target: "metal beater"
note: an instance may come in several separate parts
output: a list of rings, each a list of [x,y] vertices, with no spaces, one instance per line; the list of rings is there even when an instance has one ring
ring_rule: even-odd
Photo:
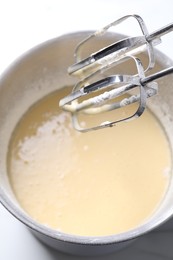
[[[71,94],[61,99],[59,104],[63,109],[72,113],[72,119],[74,128],[80,131],[84,132],[113,126],[119,122],[126,121],[136,118],[142,115],[146,108],[147,98],[151,97],[157,94],[158,87],[155,81],[156,80],[173,72],[173,66],[148,76],[145,74],[155,66],[155,55],[154,46],[160,43],[161,41],[160,37],[172,31],[173,29],[173,23],[170,24],[150,34],[149,34],[146,26],[142,18],[137,15],[127,15],[108,25],[92,34],[77,45],[74,55],[75,57],[75,64],[74,64],[68,68],[68,73],[78,77],[79,81],[73,89]],[[141,31],[142,36],[131,37],[127,37],[108,46],[90,55],[86,59],[81,59],[80,52],[84,45],[90,40],[95,37],[100,37],[111,27],[115,26],[130,18],[134,18],[137,22]],[[78,117],[80,113],[91,115],[111,111],[118,108],[121,108],[136,102],[139,103],[135,113],[129,116],[113,121],[107,121],[107,120],[96,126],[90,127],[85,127],[79,123]],[[136,73],[132,75],[117,74],[104,77],[104,73],[108,71],[109,69],[114,68],[130,60],[136,65]],[[141,59],[135,56],[143,51],[148,57],[147,68],[144,69]],[[101,79],[92,82],[95,77],[102,75]],[[89,97],[89,95],[94,93],[95,97]],[[79,100],[81,97],[85,97],[80,103]],[[137,88],[137,93],[133,91]],[[102,92],[98,94],[101,90]]]

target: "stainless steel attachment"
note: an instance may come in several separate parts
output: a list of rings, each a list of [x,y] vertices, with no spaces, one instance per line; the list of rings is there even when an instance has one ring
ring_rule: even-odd
[[[68,68],[68,73],[78,77],[79,81],[73,89],[71,94],[61,99],[59,104],[63,109],[72,113],[73,125],[75,129],[84,132],[113,126],[118,123],[124,121],[128,121],[134,118],[141,116],[145,110],[147,103],[147,99],[157,94],[158,90],[156,80],[173,72],[173,67],[170,67],[163,70],[154,72],[153,74],[147,75],[148,72],[155,67],[155,51],[154,46],[161,42],[161,36],[165,35],[173,30],[173,23],[170,24],[150,34],[149,34],[146,26],[142,18],[137,15],[127,15],[110,24],[90,35],[78,44],[74,54],[76,63]],[[133,18],[136,20],[141,32],[141,35],[133,37],[126,37],[107,46],[91,54],[86,58],[81,58],[82,50],[88,41],[95,37],[102,37],[109,28],[120,24],[129,18]],[[133,102],[138,104],[134,113],[130,115],[119,118],[112,121],[107,120],[107,112],[132,104]],[[92,115],[96,115],[104,112],[105,121],[101,122],[99,125],[87,127],[83,126],[79,121],[79,115],[83,114]],[[136,73],[124,75],[126,74],[117,73],[119,66],[121,66],[128,61],[130,61],[135,64],[136,69]],[[137,56],[144,52],[148,58],[148,63],[145,69],[140,57]],[[113,75],[110,69],[114,69]],[[79,101],[81,97],[83,101]]]

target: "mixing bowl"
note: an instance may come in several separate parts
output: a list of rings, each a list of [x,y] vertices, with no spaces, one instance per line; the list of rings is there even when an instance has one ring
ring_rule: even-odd
[[[107,236],[93,237],[89,237],[66,234],[49,228],[36,222],[21,208],[14,195],[9,183],[7,171],[7,155],[10,138],[17,123],[30,106],[46,95],[58,89],[68,85],[75,85],[76,79],[68,75],[67,69],[74,61],[73,55],[75,46],[91,32],[85,31],[83,32],[77,32],[65,35],[59,37],[48,41],[34,48],[23,55],[8,68],[3,74],[0,79],[0,201],[6,208],[10,212],[18,219],[22,222],[42,241],[48,245],[67,253],[84,255],[103,254],[114,251],[124,246],[138,237],[148,232],[157,227],[170,218],[173,213],[173,182],[171,177],[168,190],[162,202],[152,217],[139,226],[129,231],[119,234]],[[173,74],[159,80],[159,94],[149,100],[148,105],[152,111],[158,118],[163,126],[168,138],[171,151],[173,147],[173,89],[172,85],[173,79]],[[100,48],[122,37],[118,34],[110,33],[86,46],[86,55],[92,50]],[[156,70],[170,66],[172,63],[170,59],[158,51],[156,51]],[[127,67],[120,67],[120,70],[126,71]],[[143,58],[145,63],[147,59],[144,54]]]

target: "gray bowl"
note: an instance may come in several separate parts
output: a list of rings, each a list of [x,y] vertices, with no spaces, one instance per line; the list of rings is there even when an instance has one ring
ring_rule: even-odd
[[[77,33],[68,34],[46,42],[38,46],[25,54],[12,64],[0,78],[0,199],[2,204],[18,219],[31,229],[32,232],[42,241],[48,245],[67,253],[86,255],[102,254],[109,253],[123,247],[138,237],[148,232],[162,224],[172,216],[173,212],[173,183],[172,178],[165,197],[156,212],[146,222],[130,231],[109,236],[90,237],[71,235],[54,230],[35,222],[31,217],[26,214],[15,199],[8,180],[6,159],[10,137],[18,121],[31,105],[44,96],[64,86],[70,85],[74,85],[75,79],[67,74],[67,68],[74,62],[73,55],[76,44],[87,36],[90,32],[75,32]],[[149,104],[150,109],[154,112],[164,127],[170,143],[171,151],[173,147],[173,140],[172,136],[173,128],[173,89],[172,84],[173,80],[173,76],[170,75],[159,80],[159,95],[150,99]],[[100,48],[115,41],[122,37],[111,33],[106,36],[89,44],[86,50],[86,55],[91,48]],[[164,55],[156,50],[156,70],[170,66],[172,62]],[[123,66],[120,70],[127,70]],[[144,60],[148,59],[144,56]]]

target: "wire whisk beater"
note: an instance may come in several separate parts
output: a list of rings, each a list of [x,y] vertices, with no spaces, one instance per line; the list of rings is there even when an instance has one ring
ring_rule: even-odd
[[[61,99],[59,105],[65,110],[71,112],[73,124],[74,128],[80,131],[85,132],[113,126],[122,121],[128,121],[142,115],[146,108],[147,104],[147,99],[157,94],[158,92],[158,84],[155,80],[173,73],[173,67],[169,67],[163,70],[147,75],[149,71],[155,67],[155,46],[161,42],[161,37],[173,30],[173,23],[170,24],[150,34],[149,34],[146,26],[142,18],[137,15],[127,15],[110,24],[90,35],[77,45],[74,55],[75,57],[75,63],[68,68],[68,73],[73,76],[76,76],[79,80],[73,89],[71,94]],[[87,42],[96,37],[102,37],[108,29],[122,23],[129,18],[133,18],[137,23],[141,32],[141,36],[130,37],[126,37],[103,48],[96,52],[92,53],[86,58],[81,59],[81,51]],[[137,104],[135,112],[130,115],[119,118],[111,121],[107,120],[107,113],[114,110],[125,107],[134,103]],[[99,124],[91,127],[86,127],[79,122],[79,115],[84,114],[89,116],[99,114],[104,112],[105,120]],[[117,68],[128,62],[132,62],[135,67],[135,73],[116,73]],[[144,68],[141,58],[137,55],[144,52],[148,59],[146,68]],[[113,69],[115,73],[111,74]]]

